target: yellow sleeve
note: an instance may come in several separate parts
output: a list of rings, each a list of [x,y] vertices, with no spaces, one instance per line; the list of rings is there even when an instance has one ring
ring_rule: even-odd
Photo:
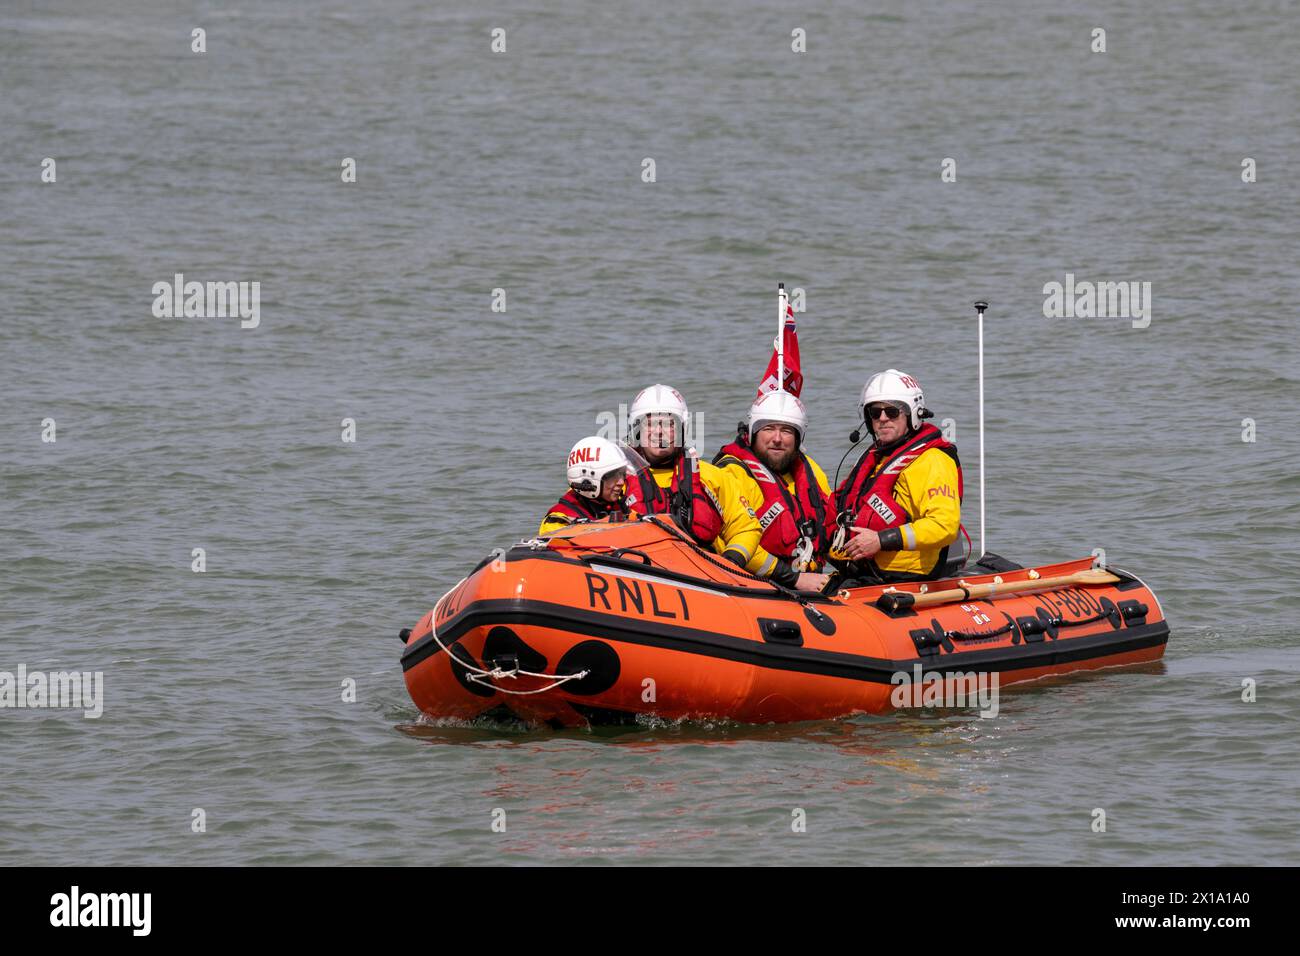
[[[572,518],[564,514],[551,511],[547,513],[544,517],[539,528],[538,534],[543,535],[556,530],[567,526],[572,523]]]
[[[713,492],[721,507],[723,528],[714,544],[715,550],[722,554],[731,549],[745,556],[747,569],[758,551],[762,532],[753,510],[753,501],[763,501],[756,484],[751,477],[746,477],[750,487],[745,487],[739,476],[731,470],[723,470],[709,463],[700,461],[700,477]]]
[[[571,523],[571,519],[564,515],[553,513],[548,513],[544,518],[540,526],[538,534],[543,535],[564,527]]]
[[[894,489],[895,497],[905,505],[913,520],[900,528],[905,551],[936,550],[953,543],[958,538],[960,522],[960,504],[958,496],[958,476],[955,461],[940,449],[932,448],[923,453],[917,460],[904,469]]]
[[[751,516],[755,514],[755,509],[764,499],[760,488],[747,467],[742,462],[731,458],[725,465],[719,468],[723,475],[733,483],[742,506],[748,505]],[[776,567],[777,558],[756,542],[753,547],[753,552],[744,569],[757,576],[768,577]],[[760,542],[762,535],[762,528],[758,525]],[[757,517],[754,523],[757,527]]]

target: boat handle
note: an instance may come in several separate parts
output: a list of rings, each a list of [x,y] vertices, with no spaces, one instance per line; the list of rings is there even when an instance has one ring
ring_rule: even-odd
[[[801,628],[798,622],[782,619],[759,618],[761,632],[765,642],[770,643],[797,646],[803,646],[803,640]]]

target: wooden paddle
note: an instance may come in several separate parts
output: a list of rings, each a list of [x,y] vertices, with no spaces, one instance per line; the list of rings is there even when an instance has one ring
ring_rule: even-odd
[[[1038,578],[998,584],[990,582],[923,594],[904,591],[886,592],[879,597],[876,603],[881,609],[891,612],[911,608],[917,608],[969,600],[990,599],[997,595],[1081,585],[1095,585],[1115,583],[1121,579],[1105,569],[1094,568],[1055,578]]]

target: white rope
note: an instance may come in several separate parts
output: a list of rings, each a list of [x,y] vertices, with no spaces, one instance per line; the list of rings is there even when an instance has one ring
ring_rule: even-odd
[[[586,677],[591,671],[583,670],[571,675],[561,675],[531,672],[517,667],[507,671],[497,666],[490,670],[486,670],[471,662],[467,663],[454,655],[449,647],[443,643],[437,632],[436,622],[439,610],[446,597],[456,590],[459,584],[442,596],[436,604],[431,617],[431,635],[440,648],[447,653],[449,659],[463,667],[469,680],[502,692],[513,695],[528,695],[546,692],[568,681]],[[482,678],[497,679],[512,679],[521,676],[552,679],[553,683],[545,687],[525,691],[509,689],[492,684]]]
[[[498,667],[490,671],[482,671],[478,674],[470,673],[466,675],[469,680],[508,694],[521,696],[542,693],[553,689],[570,680],[579,679],[588,675],[589,671],[584,670],[571,675],[562,675],[544,674],[525,671],[519,668],[515,668],[509,671],[504,671]],[[553,679],[553,683],[548,686],[532,690],[514,690],[488,683],[483,677],[496,679],[509,678],[514,678],[518,675]]]

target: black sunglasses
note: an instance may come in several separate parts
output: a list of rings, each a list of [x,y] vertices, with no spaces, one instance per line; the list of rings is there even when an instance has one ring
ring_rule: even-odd
[[[902,410],[893,405],[870,405],[866,407],[867,420],[869,421],[884,417],[890,420],[896,419],[902,414]]]

